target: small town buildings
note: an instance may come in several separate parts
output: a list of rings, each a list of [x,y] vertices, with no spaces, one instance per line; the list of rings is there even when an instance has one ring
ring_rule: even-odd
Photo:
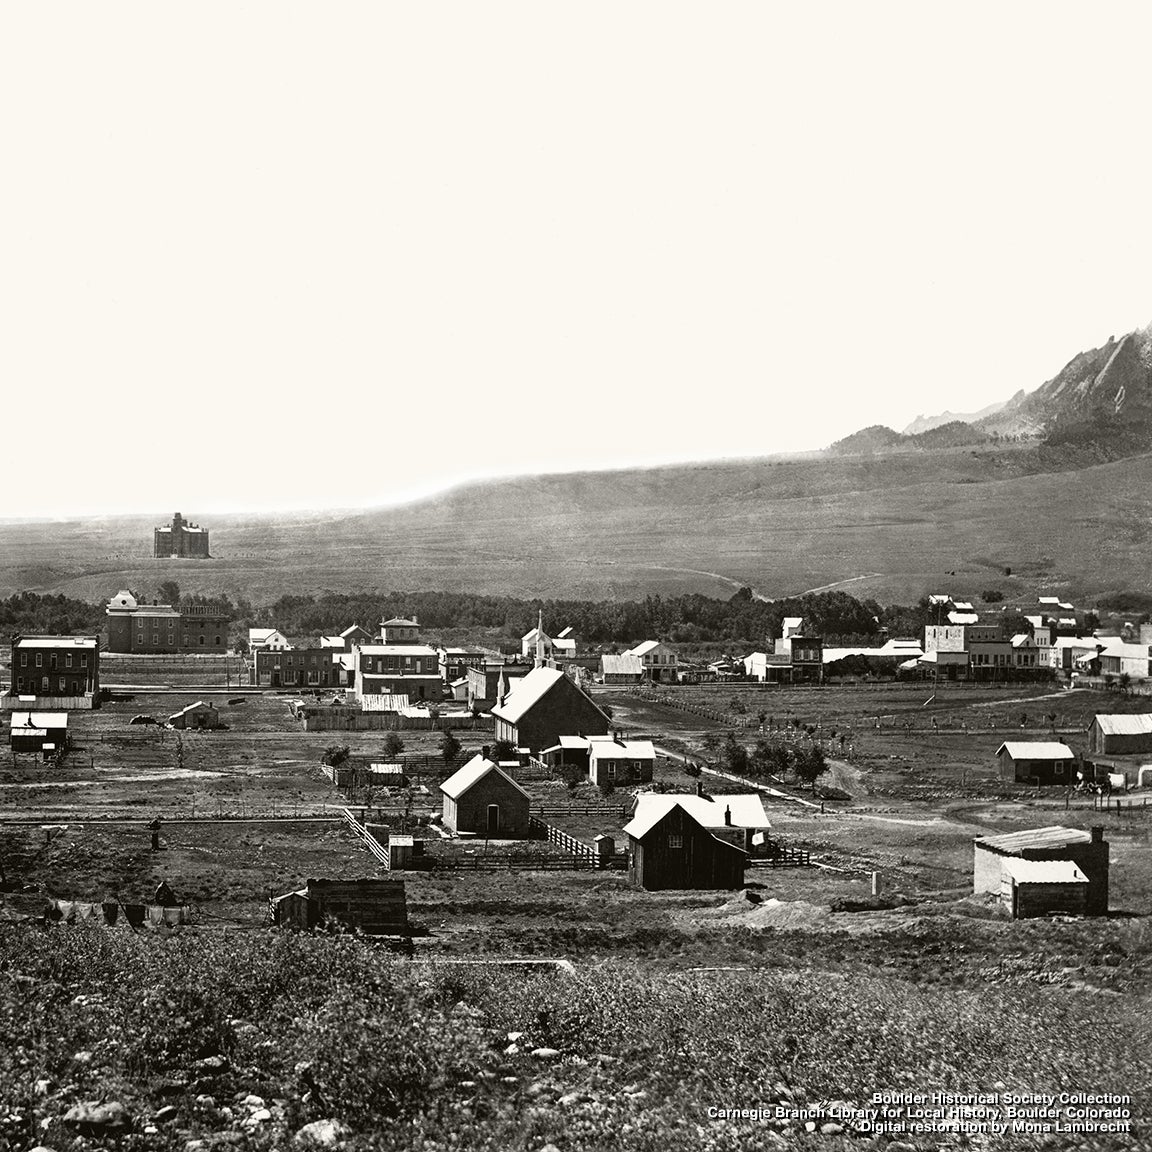
[[[159,558],[210,558],[209,549],[209,531],[184,519],[180,513],[176,512],[170,525],[154,528],[154,557]]]
[[[966,630],[963,624],[949,624],[925,625],[924,654],[921,663],[936,673],[950,679],[966,676],[968,665],[968,653],[966,645]]]
[[[9,708],[19,707],[19,698],[26,697],[28,703],[56,702],[58,708],[89,709],[98,706],[100,687],[99,666],[100,644],[96,636],[15,635],[12,641],[10,675],[11,681],[10,694],[6,698]]]
[[[647,640],[627,650],[624,655],[640,658],[644,677],[654,682],[665,683],[678,683],[678,654],[670,647],[661,641]]]
[[[965,625],[965,646],[968,652],[969,673],[972,679],[981,680],[1007,679],[1007,670],[1014,666],[1014,650],[1011,638],[1006,635],[1002,624],[998,621],[985,623],[973,622]]]
[[[624,740],[618,732],[611,735],[588,737],[588,775],[591,782],[598,786],[610,785],[615,786],[648,782],[652,780],[656,755],[653,743],[649,740]]]
[[[437,649],[439,656],[439,673],[444,682],[449,684],[455,681],[466,678],[469,668],[481,668],[493,659],[493,653],[478,647],[441,647]]]
[[[42,755],[46,759],[56,758],[68,747],[68,712],[42,712],[14,711],[11,715],[9,742],[13,753],[30,753]]]
[[[554,668],[536,667],[516,684],[505,700],[491,710],[495,720],[495,739],[537,752],[556,744],[561,734],[580,733],[590,735],[604,735],[611,730],[610,720],[591,699],[562,672]]]
[[[1056,825],[1032,830],[979,838],[974,841],[974,894],[991,893],[1001,899],[1005,883],[1004,868],[1007,861],[1069,862],[1075,865],[1088,881],[1083,907],[1086,915],[1108,915],[1109,844],[1103,839],[1103,827],[1093,827],[1089,833]],[[1047,895],[1039,891],[1026,899],[1026,907],[1035,908],[1045,899],[1064,899],[1063,894]],[[1053,883],[1079,883],[1067,873],[1062,880],[1056,880],[1057,872],[1047,873]],[[1015,883],[1049,883],[1043,879],[1030,881],[1020,871]],[[1053,911],[1064,910],[1056,906]]]
[[[254,686],[277,688],[301,688],[332,689],[345,686],[348,682],[340,650],[322,646],[314,648],[262,649],[254,654],[249,665],[250,683]]]
[[[1076,757],[1070,748],[1063,743],[1052,741],[1010,741],[1002,743],[995,754],[999,763],[999,774],[1002,782],[1038,785],[1057,785],[1070,786],[1076,783]]]
[[[272,900],[273,922],[281,927],[299,931],[333,927],[351,930],[374,936],[409,936],[404,881],[393,879],[357,879],[347,880],[309,879],[303,889],[285,894]]]
[[[177,729],[210,730],[219,727],[219,712],[217,708],[203,701],[196,701],[170,716],[167,722],[170,727]]]
[[[555,744],[541,752],[539,758],[550,768],[567,768],[576,769],[586,776],[588,771],[590,743],[588,738],[577,735],[561,735]]]
[[[288,650],[291,646],[284,634],[274,628],[249,628],[248,644],[250,653],[265,650],[283,651]]]
[[[380,624],[379,639],[380,643],[386,645],[397,645],[418,644],[420,627],[416,618],[405,618],[395,617],[387,620],[382,620]]]
[[[455,832],[494,838],[521,837],[528,833],[530,797],[498,764],[489,758],[490,748],[486,747],[441,785],[443,796],[443,821],[445,828]]]
[[[630,653],[618,655],[605,654],[601,656],[601,676],[604,684],[640,684],[644,676],[644,666],[642,658]]]
[[[786,657],[788,670],[786,678],[793,683],[821,683],[823,674],[823,639],[808,633],[803,617],[788,617],[782,621],[782,636],[773,642],[773,657]]]
[[[356,645],[367,643],[371,643],[373,638],[370,632],[357,624],[354,624],[338,635],[334,636],[325,636],[320,638],[320,646],[349,654]]]
[[[1090,753],[1098,755],[1122,755],[1152,753],[1152,713],[1132,714],[1096,714],[1088,731],[1088,744]]]
[[[747,856],[742,849],[703,825],[681,802],[686,797],[668,797],[672,802],[665,806],[650,806],[638,812],[623,830],[628,837],[629,877],[632,882],[649,891],[684,889],[732,890],[743,887]]]
[[[368,644],[359,646],[355,651],[356,663],[354,686],[355,694],[361,698],[377,694],[406,694],[411,701],[442,701],[444,693],[439,671],[439,655],[433,647],[417,644]]]

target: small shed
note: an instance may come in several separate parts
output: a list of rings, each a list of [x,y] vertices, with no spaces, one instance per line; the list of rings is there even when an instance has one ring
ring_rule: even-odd
[[[219,709],[201,700],[187,706],[168,718],[168,725],[173,728],[180,729],[209,730],[219,727]]]
[[[477,836],[508,838],[525,836],[528,832],[530,797],[497,763],[488,758],[489,749],[485,748],[441,785],[443,796],[443,821],[445,828],[458,833],[470,833]]]
[[[1056,914],[1082,916],[1086,914],[1089,880],[1076,864],[1069,860],[1034,861],[1016,858],[1007,858],[1002,861],[1000,899],[1014,919],[1038,917]]]
[[[1050,826],[1035,829],[974,839],[974,893],[1002,894],[1005,861],[1014,860],[1029,862],[1072,862],[1087,879],[1084,911],[1087,916],[1107,915],[1109,907],[1109,883],[1110,847],[1103,835],[1103,828],[1097,825],[1086,831],[1059,826]]]
[[[619,655],[602,655],[601,660],[601,671],[604,684],[638,684],[643,680],[644,666],[642,658],[638,655],[626,654]]]
[[[14,753],[29,752],[50,757],[60,754],[68,745],[68,712],[42,712],[14,711],[11,715],[9,738],[11,748]]]
[[[676,803],[663,811],[653,808],[647,815],[634,817],[623,830],[628,835],[630,880],[646,890],[721,889],[737,889],[743,886],[747,855],[743,850],[707,829],[682,804]]]
[[[303,889],[285,894],[272,901],[273,921],[281,927],[297,930],[309,930],[330,926],[336,926],[370,935],[396,936],[409,935],[404,881],[391,879],[353,879],[349,880],[309,879]]]
[[[999,764],[999,774],[1002,782],[1042,785],[1073,785],[1076,781],[1076,758],[1071,749],[1062,742],[1050,741],[1012,741],[1002,743],[996,753]]]
[[[366,782],[374,786],[382,786],[401,789],[407,787],[409,782],[403,763],[397,762],[371,762],[365,772]]]

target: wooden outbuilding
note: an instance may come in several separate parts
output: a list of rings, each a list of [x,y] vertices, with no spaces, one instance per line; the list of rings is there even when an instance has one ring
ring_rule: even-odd
[[[663,810],[652,808],[646,816],[635,816],[623,831],[628,835],[630,880],[646,890],[708,889],[712,890],[737,889],[743,886],[747,855],[742,849],[706,828],[678,802]]]
[[[210,730],[219,727],[219,712],[217,708],[203,701],[197,701],[169,717],[168,724],[171,728],[180,729]]]
[[[391,879],[357,879],[347,880],[309,879],[303,889],[285,894],[272,901],[273,921],[280,926],[297,930],[308,930],[333,926],[358,931],[368,935],[393,936],[409,936],[404,881]]]
[[[1086,914],[1087,897],[1090,886],[1088,879],[1076,864],[1070,860],[1036,861],[1008,857],[1002,862],[1000,900],[1015,919],[1040,917],[1059,914],[1081,916]]]
[[[1066,744],[1054,741],[1010,741],[1002,743],[995,754],[999,762],[999,774],[1002,782],[1038,785],[1072,785],[1076,783],[1076,756]]]
[[[1089,751],[1094,754],[1105,755],[1139,754],[1152,752],[1152,713],[1137,714],[1096,714],[1088,732]]]
[[[991,893],[1002,898],[1005,887],[1004,870],[1007,864],[1017,861],[1051,863],[1058,862],[1074,864],[1088,882],[1084,896],[1084,915],[1107,916],[1109,907],[1109,843],[1103,839],[1103,827],[1093,827],[1090,832],[1057,826],[1043,828],[980,838],[974,840],[974,894]],[[1017,879],[1017,883],[1047,883],[1043,881]]]
[[[487,746],[441,785],[443,796],[443,821],[445,828],[455,832],[494,838],[524,837],[528,833],[530,797],[498,764],[488,758]]]
[[[68,712],[38,712],[20,711],[11,713],[9,741],[13,753],[30,753],[43,755],[46,759],[58,756],[67,748],[68,740]]]

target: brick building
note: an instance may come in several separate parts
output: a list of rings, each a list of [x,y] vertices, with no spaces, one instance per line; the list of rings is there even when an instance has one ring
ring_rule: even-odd
[[[443,796],[443,822],[445,827],[458,833],[464,832],[482,836],[503,837],[527,835],[530,800],[528,793],[487,756],[490,750],[486,747],[440,786]]]
[[[129,589],[118,592],[107,604],[108,652],[119,653],[154,654],[190,652],[205,653],[225,653],[228,649],[228,627],[231,613],[220,604],[192,604],[177,608],[171,605],[141,601]]]
[[[171,525],[154,528],[154,557],[159,558],[210,558],[209,549],[209,533],[207,529],[185,520],[180,513],[175,512]]]
[[[99,641],[96,636],[14,636],[12,643],[10,698],[22,696],[33,697],[42,700],[88,698],[87,706],[78,703],[77,707],[92,707],[99,692]]]
[[[277,688],[335,688],[345,686],[346,678],[340,658],[343,653],[328,647],[311,648],[267,649],[257,650],[250,659],[250,681],[253,686]]]
[[[359,646],[355,651],[354,691],[357,697],[382,694],[407,695],[411,701],[420,700],[440,701],[443,697],[443,682],[440,677],[438,652],[432,647],[416,644],[373,644]]]

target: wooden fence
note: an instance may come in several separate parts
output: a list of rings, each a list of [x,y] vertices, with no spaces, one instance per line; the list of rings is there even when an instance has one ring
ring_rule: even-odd
[[[774,844],[770,844],[767,855],[762,857],[751,857],[750,864],[754,867],[787,868],[792,867],[804,867],[811,866],[811,854],[809,850],[797,847]]]
[[[539,817],[558,817],[591,816],[620,819],[628,818],[631,814],[631,806],[623,804],[574,803],[533,803],[531,812]]]
[[[349,808],[343,808],[340,813],[353,832],[363,843],[378,861],[386,867],[389,867],[388,851],[365,826],[359,822],[354,813]]]

